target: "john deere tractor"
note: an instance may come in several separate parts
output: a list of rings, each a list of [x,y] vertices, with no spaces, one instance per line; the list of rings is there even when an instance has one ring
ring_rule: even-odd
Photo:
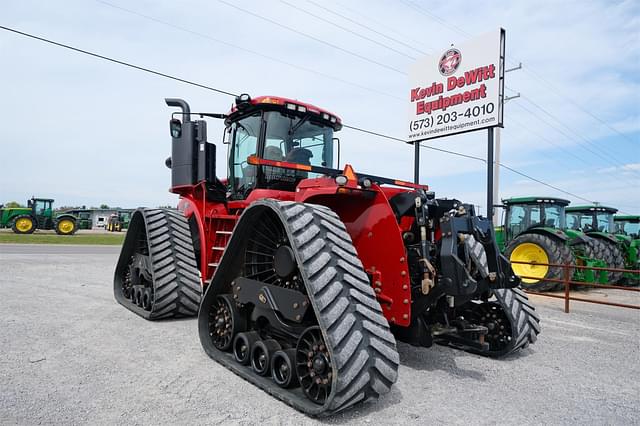
[[[10,227],[16,234],[31,234],[37,229],[49,230],[54,229],[59,235],[71,235],[75,233],[77,229],[77,219],[74,215],[65,213],[56,216],[53,212],[53,199],[33,198],[27,201],[28,207],[12,208],[6,208],[0,209],[0,227]]]
[[[614,208],[598,205],[586,205],[582,206],[567,207],[566,211],[566,218],[568,227],[573,230],[579,230],[602,243],[606,249],[604,253],[604,257],[607,267],[621,269],[625,269],[625,248],[624,243],[620,242],[615,235],[614,215],[618,210]],[[623,272],[608,272],[608,281],[615,284],[623,278]]]
[[[622,215],[614,217],[614,222],[616,229],[615,233],[616,237],[623,245],[625,249],[625,269],[629,269],[640,270],[640,215]],[[640,274],[624,273],[623,282],[629,284],[636,285],[640,284]]]
[[[503,227],[496,228],[496,238],[501,249],[512,262],[529,262],[534,264],[525,264],[513,263],[512,268],[516,274],[532,278],[522,278],[522,286],[528,289],[542,291],[560,289],[562,285],[550,279],[563,279],[563,268],[543,265],[549,264],[578,265],[596,267],[604,267],[607,248],[600,240],[591,238],[578,230],[567,229],[565,222],[565,208],[570,204],[568,200],[549,197],[520,197],[503,200],[505,218]],[[606,273],[601,273],[588,269],[570,269],[571,280],[603,283],[607,281]]]

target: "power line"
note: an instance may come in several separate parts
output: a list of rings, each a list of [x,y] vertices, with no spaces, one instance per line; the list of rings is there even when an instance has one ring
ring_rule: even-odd
[[[403,71],[354,52],[306,33],[295,29],[286,25],[251,11],[240,7],[225,0],[217,0],[221,3],[247,14],[282,28],[330,47],[358,58],[381,67],[401,74],[405,74]]]
[[[370,31],[387,39],[404,46],[410,49],[418,52],[425,55],[428,53],[419,49],[400,40],[383,33],[362,23],[348,17],[319,3],[312,0],[307,0],[307,2],[313,4],[313,5],[330,13],[341,18]]]
[[[1,29],[33,39],[70,50],[90,56],[156,75],[226,95],[236,97],[237,94],[227,91],[202,84],[136,65],[78,48],[65,44],[17,30],[4,26],[0,26]],[[591,200],[581,197],[523,173],[502,163],[495,163],[500,166],[515,173],[538,183],[579,199],[591,202]],[[433,150],[479,161],[486,163],[486,160],[482,158],[444,149],[438,148],[423,144],[420,144],[420,146]],[[392,140],[407,143],[405,140],[354,126],[344,125],[343,127]]]
[[[64,48],[91,56],[114,63],[142,71],[159,76],[167,78],[187,84],[212,91],[231,96],[237,96],[236,94],[191,81],[147,68],[116,59],[108,57],[92,52],[61,43],[48,39],[3,26],[0,26],[0,29],[8,31],[27,37]]]
[[[285,0],[279,0],[284,4],[299,11],[315,18],[356,36],[380,46],[410,59],[414,60],[418,59],[415,57],[407,54],[403,52],[369,37],[363,35],[343,26],[324,18],[313,13],[305,9],[295,5]]]
[[[404,101],[404,99],[392,94],[372,88],[328,74],[309,68],[305,67],[250,49],[211,36],[197,31],[192,30],[152,16],[140,13],[130,9],[125,8],[103,0],[94,0],[97,2],[107,6],[169,27],[184,32],[221,44],[279,63],[300,70],[320,76],[325,78],[343,83],[366,91],[398,100]]]

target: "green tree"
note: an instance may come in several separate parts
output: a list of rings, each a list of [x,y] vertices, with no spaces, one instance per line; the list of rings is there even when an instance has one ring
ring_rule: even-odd
[[[10,201],[6,203],[5,207],[8,208],[20,208],[24,207],[23,205],[15,201]]]
[[[106,204],[101,204],[100,207],[100,209],[109,209],[109,206]]]

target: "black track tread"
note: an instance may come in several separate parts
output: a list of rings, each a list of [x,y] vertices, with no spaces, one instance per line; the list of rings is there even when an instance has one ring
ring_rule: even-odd
[[[493,291],[498,303],[502,306],[504,312],[510,321],[512,329],[512,339],[509,345],[501,352],[492,352],[486,354],[490,356],[500,357],[508,355],[528,346],[537,340],[537,336],[540,332],[540,318],[533,305],[529,300],[527,294],[520,288],[512,289],[497,289]]]
[[[399,359],[395,341],[356,251],[343,223],[336,214],[327,207],[316,205],[266,199],[254,203],[244,212],[245,216],[253,209],[267,207],[276,212],[286,230],[295,253],[307,293],[329,350],[333,371],[332,392],[323,406],[315,405],[302,396],[301,392],[295,393],[281,389],[271,381],[266,381],[236,363],[206,343],[208,337],[206,300],[216,295],[211,293],[220,281],[215,277],[209,287],[200,311],[199,322],[200,337],[206,352],[236,374],[248,380],[297,409],[312,416],[330,415],[363,401],[377,398],[388,391],[397,378]],[[243,217],[237,223],[230,245],[234,245],[235,238],[244,238],[252,232],[250,228],[244,229]],[[231,264],[231,255],[226,251],[221,262],[220,271]]]
[[[194,253],[188,221],[182,214],[176,211],[165,209],[145,209],[137,209],[136,214],[141,214],[144,220],[151,264],[154,290],[154,299],[151,311],[145,311],[136,306],[126,299],[120,300],[116,292],[116,299],[127,308],[150,320],[196,316],[198,311],[201,297],[201,284]]]
[[[571,250],[562,240],[555,239],[543,234],[531,233],[524,233],[512,240],[508,245],[505,251],[505,255],[509,260],[513,250],[520,244],[527,242],[536,244],[544,249],[547,254],[550,263],[555,264],[564,264],[575,265],[575,259]],[[541,280],[536,283],[526,283],[522,282],[522,287],[528,290],[537,291],[545,291],[559,289],[563,288],[563,284]],[[557,267],[550,267],[545,278],[550,279],[563,279],[563,268]],[[570,269],[569,276],[573,276],[573,269]]]
[[[326,342],[330,345],[335,371],[332,396],[327,405],[329,411],[336,412],[365,399],[373,399],[386,392],[396,380],[399,361],[395,341],[359,258],[343,223],[335,213],[325,207],[308,204],[280,202],[280,206],[294,237],[292,243],[298,250],[308,291],[316,310],[319,324],[323,330]],[[362,306],[368,307],[368,318],[363,317],[360,313]]]

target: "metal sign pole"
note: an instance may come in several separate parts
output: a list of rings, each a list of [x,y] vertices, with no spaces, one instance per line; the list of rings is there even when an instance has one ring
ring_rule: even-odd
[[[487,218],[492,220],[494,211],[493,204],[493,184],[494,162],[494,128],[490,127],[488,130],[488,144],[487,167]]]
[[[419,184],[419,176],[420,154],[420,145],[419,141],[415,141],[414,144],[414,182],[415,184]]]
[[[499,194],[499,187],[500,165],[500,156],[501,128],[496,126],[495,131],[495,152],[494,175],[494,183],[493,200],[498,202],[498,204],[501,204]],[[493,218],[493,222],[494,226],[499,226],[499,216],[494,210]]]

